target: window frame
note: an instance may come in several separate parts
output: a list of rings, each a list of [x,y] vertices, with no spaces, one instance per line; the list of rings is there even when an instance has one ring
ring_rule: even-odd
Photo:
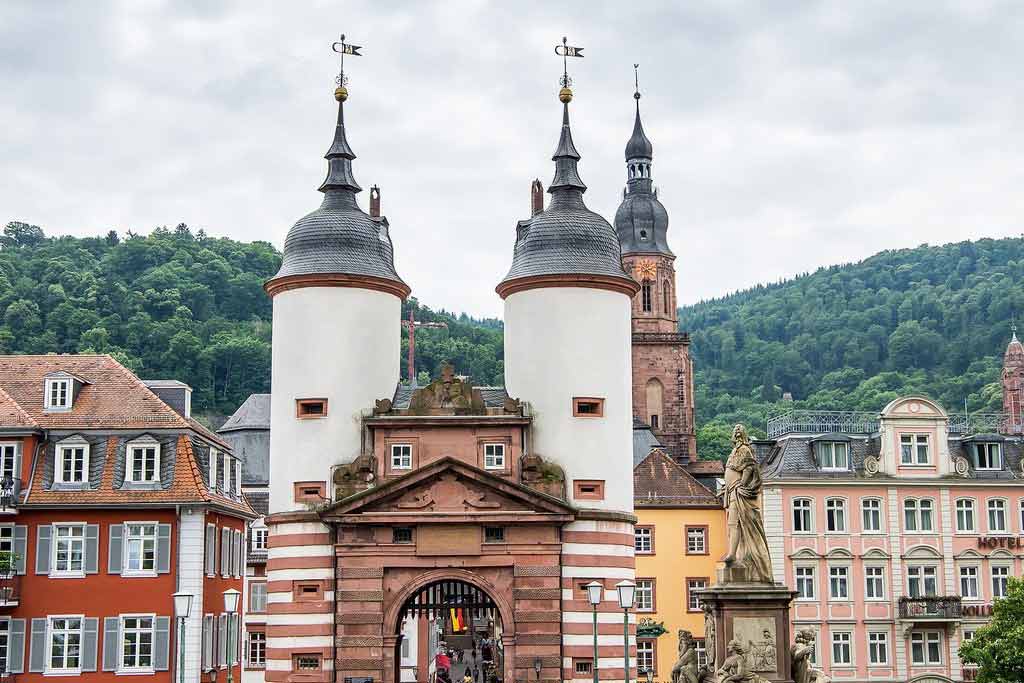
[[[641,577],[635,579],[635,587],[634,610],[637,612],[641,612],[645,613],[657,611],[656,593],[656,577]],[[641,594],[645,592],[649,593],[650,601],[650,606],[646,607],[641,607]],[[644,584],[650,584],[645,586]]]
[[[248,613],[259,614],[263,614],[267,612],[267,581],[263,580],[257,581],[254,580],[249,583],[249,588]],[[254,598],[259,591],[255,590],[258,586],[262,592],[262,609],[256,609],[260,606],[254,604]]]
[[[653,312],[653,293],[652,280],[646,279],[641,282],[641,312],[645,313],[649,313]]]
[[[918,432],[905,432],[899,434],[900,440],[900,467],[934,467],[930,445],[931,441],[930,434]],[[903,450],[905,446],[910,446],[909,459],[906,458],[907,452]],[[921,461],[921,451],[922,445],[924,448],[925,460]],[[909,443],[905,443],[905,439],[909,439]]]
[[[709,587],[709,577],[686,577],[685,581],[686,599],[686,613],[697,613],[703,611],[703,606],[701,605],[699,596],[695,594],[696,591],[703,590]],[[704,584],[698,587],[697,582]],[[693,605],[696,601],[696,606]]]
[[[483,462],[485,470],[489,470],[502,471],[506,469],[506,453],[505,455],[506,444],[501,442],[485,442],[483,445]],[[488,455],[488,449],[495,449],[500,450],[500,454],[496,451]],[[492,463],[488,465],[488,458],[493,458]]]
[[[815,520],[814,515],[815,511],[814,498],[800,497],[791,499],[791,509],[792,533],[810,535],[815,533]],[[797,529],[797,516],[799,512],[801,517],[805,516],[808,529]],[[806,502],[806,508],[802,507]]]
[[[1003,470],[1003,461],[1002,444],[998,442],[990,441],[984,442],[975,442],[971,444],[972,465],[976,471],[999,471]],[[981,466],[982,459],[980,454],[983,449],[987,463],[985,467]],[[992,448],[994,451],[996,466],[992,465]]]
[[[883,512],[883,502],[881,498],[877,497],[865,497],[861,499],[861,532],[867,534],[881,534],[885,533],[885,526]],[[868,528],[866,522],[869,512],[873,513],[877,520],[877,528]],[[873,504],[876,506],[874,510],[869,510],[868,504]]]
[[[928,597],[934,597],[938,595],[939,586],[938,582],[939,572],[937,563],[932,563],[924,562],[922,563],[907,563],[905,568],[906,580],[906,588],[908,597],[916,599]],[[912,589],[912,583],[915,579],[920,582],[920,587],[922,590],[919,594],[915,595]],[[926,589],[929,578],[934,584],[934,589],[931,594]],[[927,570],[931,570],[930,577]]]
[[[817,567],[815,564],[794,564],[794,587],[797,592],[796,601],[817,601],[817,585],[816,587]],[[802,595],[801,586],[802,584],[810,587],[809,595]],[[809,576],[800,576],[800,571],[809,572]]]
[[[54,483],[73,486],[87,486],[90,482],[89,474],[90,458],[90,443],[84,439],[74,437],[60,441],[56,444],[54,458]],[[64,477],[64,457],[66,451],[72,451],[82,449],[82,479],[77,481],[73,479],[67,481]]]
[[[889,666],[890,662],[890,658],[889,653],[890,649],[889,636],[889,631],[868,631],[867,636],[868,666]],[[880,645],[885,658],[876,661],[875,656],[878,651]],[[873,642],[873,637],[881,636],[881,643]]]
[[[846,498],[834,496],[824,499],[826,524],[825,532],[828,534],[849,534],[847,519],[847,502]],[[833,525],[836,520],[842,523],[833,528]]]
[[[976,601],[981,600],[981,573],[979,565],[975,564],[966,564],[957,566],[957,574],[959,593],[962,600],[967,601]],[[970,586],[973,580],[973,594],[969,594],[969,591],[965,590],[965,586]],[[969,575],[973,572],[973,576]]]
[[[0,479],[8,473],[6,470],[7,452],[10,448],[11,456],[11,468],[10,475],[12,479],[21,480],[21,457],[22,443],[19,441],[0,441]]]
[[[828,592],[830,600],[847,602],[853,600],[850,596],[850,589],[851,567],[847,564],[828,564],[829,591]],[[841,585],[844,590],[841,596],[836,589]],[[834,575],[834,572],[842,570],[842,576]]]
[[[935,514],[936,508],[934,499],[925,497],[920,498],[908,497],[903,499],[903,532],[917,535],[930,534],[935,534]],[[908,513],[913,510],[912,516],[915,528],[911,529],[908,523]],[[925,530],[923,521],[927,518],[929,528]],[[927,517],[925,514],[927,509]]]
[[[604,407],[605,399],[600,397],[576,396],[572,398],[572,413],[573,417],[595,419],[604,417]],[[596,410],[592,411],[586,410],[580,410],[582,405],[592,405],[596,406]]]
[[[266,635],[265,631],[247,630],[246,635],[246,668],[253,669],[265,669],[266,661]],[[261,655],[258,662],[253,662],[253,644],[257,645]],[[258,636],[263,640],[258,643],[253,643],[253,636]]]
[[[634,555],[655,555],[655,525],[636,525],[634,528]],[[641,538],[642,532],[646,532],[649,548],[645,550],[640,547],[642,545]]]
[[[482,532],[482,542],[485,544],[502,544],[507,543],[505,531],[506,531],[506,526],[491,524],[483,526]],[[488,538],[489,533],[494,537]]]
[[[296,413],[296,418],[300,420],[327,418],[328,414],[329,400],[325,397],[319,398],[309,398],[295,399]],[[311,412],[310,408],[317,405],[321,410]]]
[[[815,454],[818,466],[822,471],[831,472],[842,472],[850,470],[850,452],[849,443],[845,441],[820,441],[815,444]],[[836,464],[837,460],[837,446],[843,446],[843,458],[844,464],[840,466]],[[826,461],[825,456],[827,452],[829,464],[826,465]]]
[[[44,411],[57,412],[72,411],[74,400],[74,380],[70,377],[54,377],[45,379],[44,396]],[[61,385],[64,385],[64,403],[53,403],[53,392],[54,388]]]
[[[855,666],[853,641],[853,632],[846,630],[832,630],[830,633],[830,640],[832,659],[832,666],[836,668],[852,668]],[[847,657],[846,661],[840,661],[836,655],[837,651],[837,645],[841,647],[845,646],[846,653]],[[842,639],[837,637],[845,636],[845,642],[836,642]]]
[[[638,675],[642,671],[646,673],[649,669],[653,675],[657,676],[657,644],[656,639],[650,638],[640,638],[636,640],[636,663]],[[641,669],[641,658],[645,659],[649,656],[651,664],[649,668]]]
[[[409,471],[413,469],[413,443],[393,443],[389,445],[389,469],[393,471]],[[399,452],[398,457],[398,464],[396,464],[396,449],[408,449],[408,464],[404,464],[406,456],[405,452]]]
[[[159,539],[159,523],[155,521],[124,521],[123,526],[122,539],[122,563],[121,575],[127,577],[153,577],[157,575],[158,571]],[[129,552],[130,540],[134,540],[130,533],[131,526],[152,527],[152,535],[140,535],[142,552],[142,558],[144,558],[146,540],[152,540],[152,569],[129,569]]]
[[[708,541],[709,533],[709,529],[708,525],[684,525],[685,555],[690,555],[705,556],[709,554],[709,545]],[[691,532],[698,532],[702,550],[691,550]]]
[[[161,483],[161,447],[158,441],[149,437],[144,437],[130,442],[126,445],[125,482],[130,483]],[[135,477],[135,456],[137,451],[144,451],[153,449],[154,455],[153,477],[149,479]],[[145,456],[143,456],[143,470],[142,475],[145,477]]]
[[[986,514],[987,530],[990,535],[1006,535],[1011,533],[1011,527],[1009,523],[1008,507],[1008,499],[1000,497],[991,497],[986,500]],[[1001,529],[994,528],[992,524],[993,516],[993,503],[1001,504],[1001,510],[1003,525]]]
[[[887,601],[887,584],[885,566],[881,564],[864,564],[864,598],[865,602],[883,602]],[[871,591],[868,587],[873,583],[881,587],[877,595],[870,595]],[[879,572],[876,576],[869,575],[869,572]]]
[[[255,527],[257,526],[250,526],[250,551],[268,551],[269,528],[265,526]]]
[[[61,614],[59,615],[47,615],[46,644],[44,674],[53,676],[62,675],[80,675],[82,671],[82,659],[84,646],[85,614]],[[78,620],[78,662],[76,667],[52,667],[55,631],[54,624],[55,620]],[[64,646],[63,661],[67,663],[68,656],[67,652],[68,646],[66,640]],[[65,633],[70,635],[74,632],[69,629],[61,629]]]
[[[156,643],[156,613],[146,614],[124,614],[118,615],[118,636],[119,640],[118,653],[118,659],[116,673],[121,674],[150,674],[155,673]],[[126,641],[126,619],[150,619],[149,633],[150,641],[150,666],[146,667],[138,666],[128,667],[124,665]],[[140,635],[144,633],[144,629],[135,629]],[[139,657],[138,652],[135,659]]]
[[[909,646],[912,666],[941,666],[943,663],[942,648],[943,640],[941,631],[933,630],[926,630],[924,631],[915,631],[911,632],[909,640]],[[928,646],[932,640],[929,636],[938,636],[935,640],[937,644],[938,659],[934,661],[929,657]],[[915,640],[920,640],[921,644],[921,651],[924,656],[922,660],[915,659],[914,648]]]
[[[87,522],[62,522],[51,523],[51,530],[50,569],[48,575],[52,578],[82,578],[86,576]],[[57,560],[59,551],[59,541],[58,528],[67,527],[81,530],[80,536],[69,536],[65,538],[80,541],[81,551],[81,570],[66,569],[62,570],[58,568]],[[70,547],[68,551],[70,567],[70,555],[72,551]]]
[[[994,562],[990,561],[990,583],[991,593],[993,600],[1006,597],[1008,589],[1008,578],[1013,575],[1013,567],[1009,564],[1004,564],[1000,562]],[[996,570],[1000,570],[1001,576],[997,577],[1002,585],[1000,592],[996,590],[997,580]]]
[[[954,533],[959,534],[977,534],[977,502],[974,498],[966,497],[956,498],[954,505],[954,511],[955,529]],[[969,527],[961,527],[961,514],[963,511],[965,518],[969,513],[971,523]]]

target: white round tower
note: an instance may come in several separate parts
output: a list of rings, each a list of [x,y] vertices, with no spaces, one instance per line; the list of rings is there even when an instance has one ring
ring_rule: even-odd
[[[330,466],[351,461],[361,453],[360,411],[374,405],[374,399],[392,396],[399,378],[401,302],[411,291],[394,270],[392,246],[385,217],[363,213],[354,196],[361,190],[352,173],[353,152],[346,139],[344,120],[345,88],[337,88],[338,116],[334,141],[326,156],[329,165],[327,178],[319,189],[325,196],[320,207],[297,222],[286,237],[282,267],[264,286],[273,301],[273,333],[270,468],[270,513],[305,509],[320,496],[330,497]]]
[[[620,247],[614,230],[604,218],[586,208],[582,196],[586,188],[577,171],[578,154],[572,141],[568,109],[571,91],[562,88],[563,120],[559,145],[554,155],[555,175],[549,190],[552,196],[549,207],[519,224],[512,268],[496,289],[504,300],[506,388],[511,395],[530,402],[535,419],[529,451],[561,466],[565,471],[568,496],[576,506],[631,514],[633,507],[632,434],[631,301],[640,286],[622,270]]]

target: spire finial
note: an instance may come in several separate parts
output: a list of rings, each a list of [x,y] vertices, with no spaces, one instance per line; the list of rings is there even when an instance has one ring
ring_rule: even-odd
[[[639,64],[634,62],[635,82],[635,91],[633,96],[637,103],[638,108],[638,103],[642,95],[639,93],[638,78],[638,70]]]
[[[339,74],[336,79],[337,85],[334,98],[338,101],[338,112],[334,140],[325,157],[328,161],[328,175],[319,190],[326,193],[330,190],[346,190],[355,193],[361,190],[352,173],[352,162],[356,157],[346,138],[344,118],[344,102],[348,99],[347,80],[344,70],[344,55],[362,56],[360,52],[361,46],[345,43],[345,35],[341,33],[340,40],[332,44],[332,50],[340,54]]]
[[[344,43],[345,35],[341,34],[339,40],[332,44],[332,50],[340,54],[339,74],[336,78],[337,87],[335,91],[335,97],[337,101],[344,102],[348,97],[348,93],[347,88],[348,80],[344,72],[344,58],[346,54],[354,56],[362,56],[359,52],[362,46],[358,46]]]
[[[567,37],[563,36],[562,41],[562,45],[556,45],[555,50],[555,54],[563,57],[563,75],[560,79],[560,83],[562,87],[559,93],[559,100],[564,104],[568,104],[572,99],[573,94],[571,89],[572,79],[568,76],[567,67],[567,59],[569,56],[583,58],[583,47],[576,47],[567,45]]]

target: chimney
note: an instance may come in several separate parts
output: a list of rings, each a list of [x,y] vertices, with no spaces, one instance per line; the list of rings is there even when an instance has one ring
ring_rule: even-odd
[[[539,179],[535,179],[531,184],[531,215],[536,215],[544,210],[544,192],[542,183]]]
[[[378,186],[373,185],[370,190],[370,208],[369,215],[373,218],[378,218],[381,216],[380,203],[380,190]]]
[[[192,388],[185,383],[175,380],[143,380],[144,384],[166,404],[185,418],[191,418],[191,402]]]

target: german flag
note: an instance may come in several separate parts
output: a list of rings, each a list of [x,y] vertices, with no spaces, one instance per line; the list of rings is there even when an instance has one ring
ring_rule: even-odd
[[[452,632],[464,632],[467,627],[462,608],[450,608]]]

